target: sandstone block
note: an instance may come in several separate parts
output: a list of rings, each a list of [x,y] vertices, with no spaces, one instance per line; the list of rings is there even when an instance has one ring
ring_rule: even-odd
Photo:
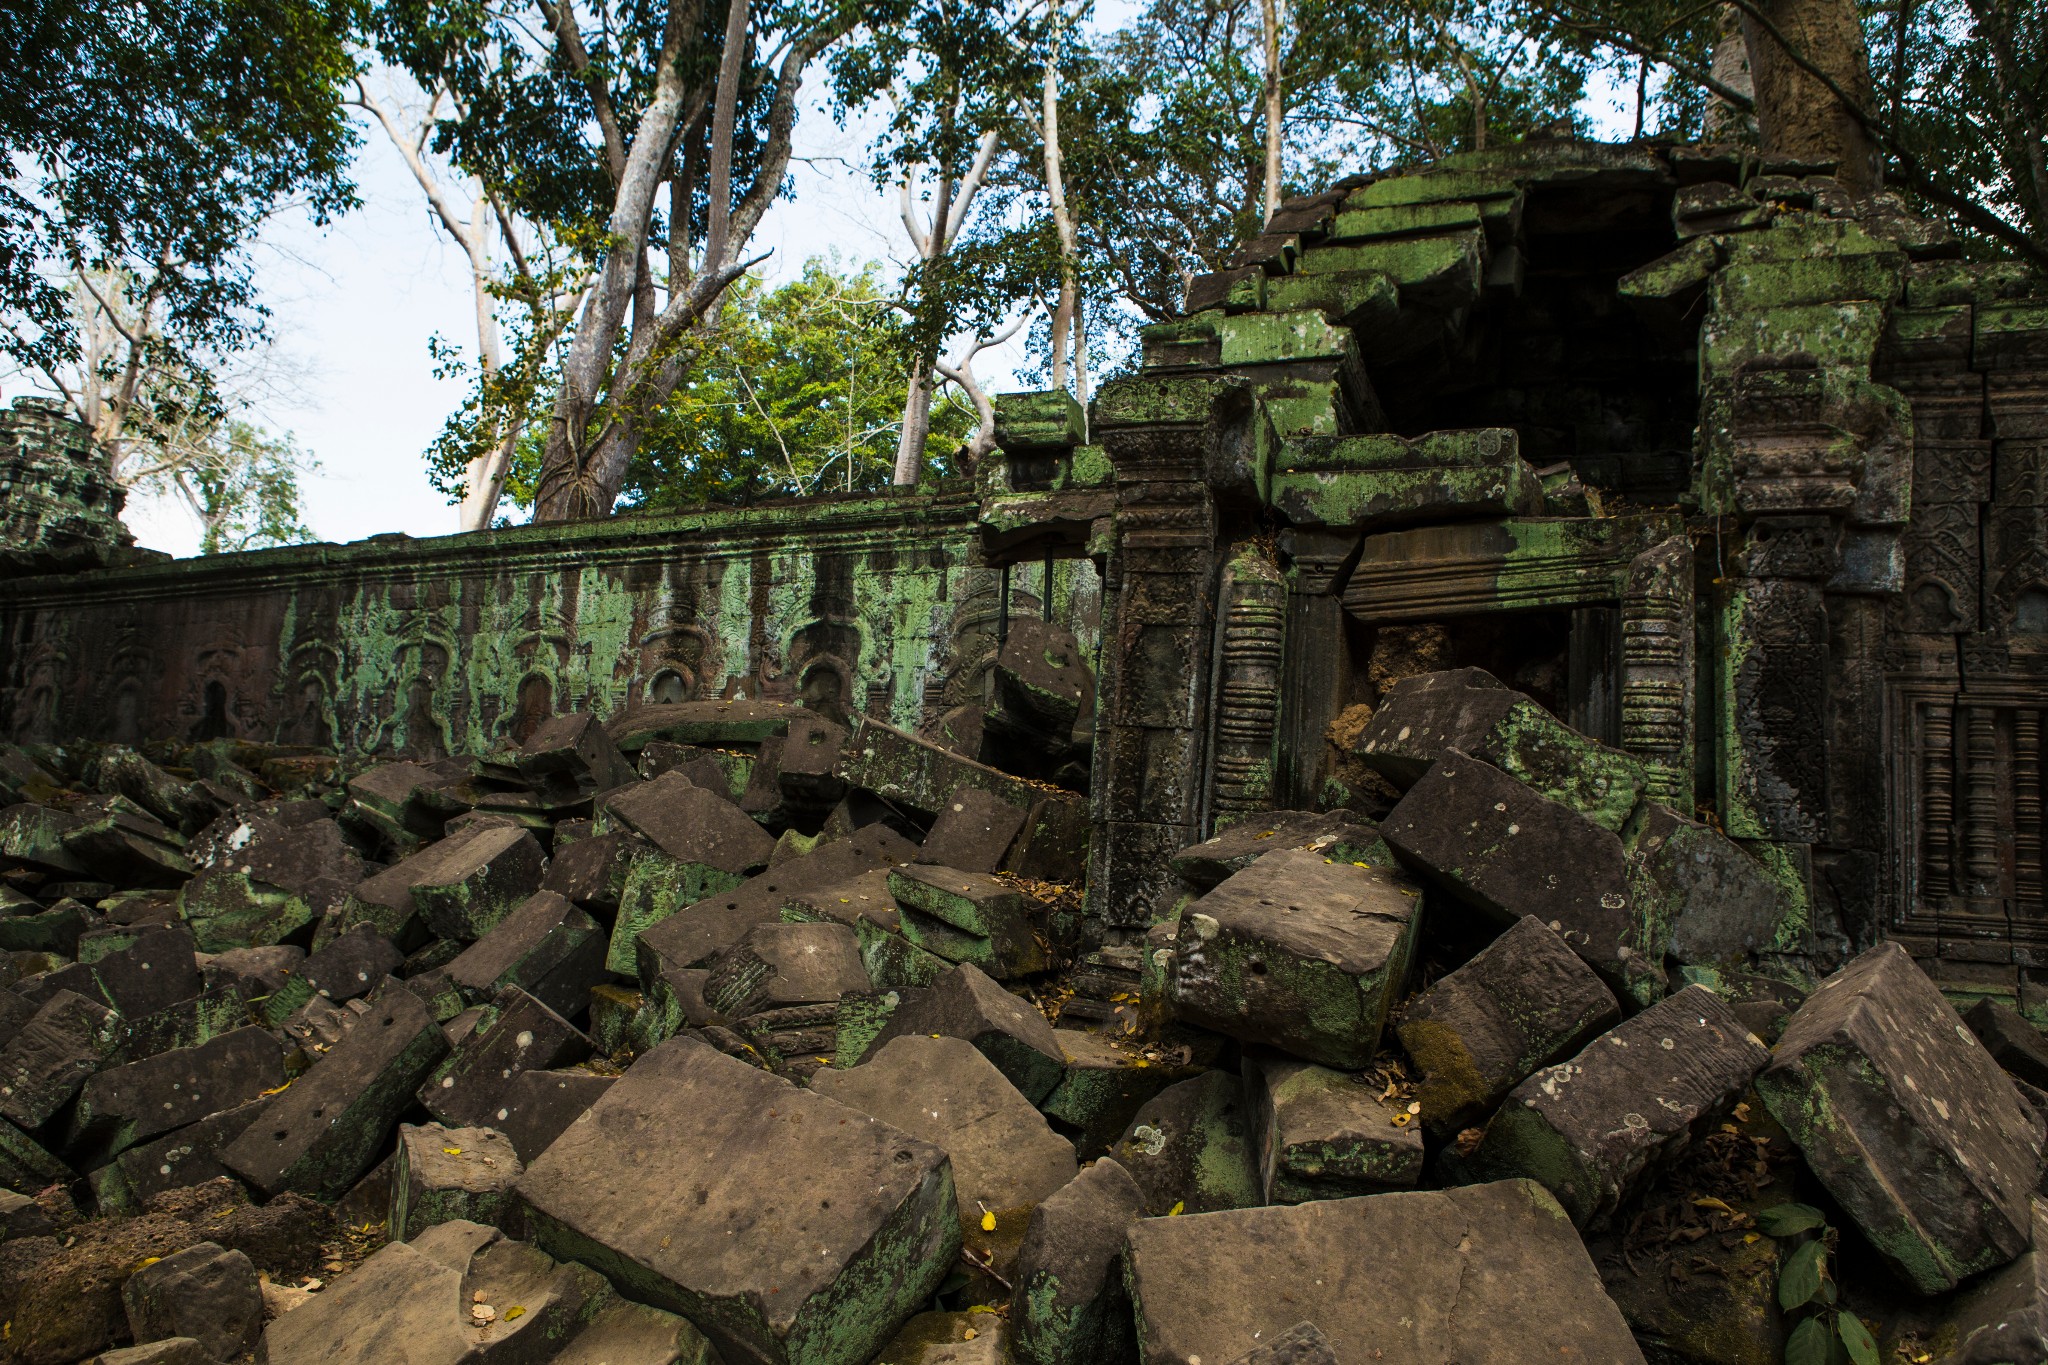
[[[318,1063],[273,1100],[260,1122],[242,1133],[223,1153],[224,1164],[267,1196],[289,1190],[327,1200],[339,1198],[374,1163],[421,1082],[449,1049],[444,1035],[424,1005],[402,986],[388,980],[371,998],[369,1011]]]
[[[525,899],[494,927],[447,965],[446,976],[467,1001],[480,1002],[493,998],[509,987],[518,987],[560,1015],[571,1019],[589,1007],[589,990],[608,979],[604,964],[607,936],[591,916],[562,895],[543,890]]]
[[[1398,1030],[1402,1045],[1422,1072],[1418,1094],[1423,1122],[1434,1132],[1447,1135],[1481,1122],[1517,1084],[1536,1070],[1579,1052],[1590,1039],[1619,1022],[1620,1010],[1613,994],[1559,936],[1532,917],[1524,917],[1467,963],[1443,977],[1409,1004]]]
[[[874,1047],[904,1035],[937,1035],[968,1040],[1032,1103],[1043,1100],[1064,1075],[1065,1060],[1053,1028],[1041,1011],[1006,990],[973,965],[964,963],[901,1002],[873,1042]]]
[[[1156,1216],[1248,1207],[1264,1202],[1257,1169],[1251,1114],[1241,1080],[1223,1071],[1210,1071],[1164,1088],[1139,1108],[1125,1134],[1111,1150],[1111,1158],[1129,1172],[1142,1191],[1147,1215]]]
[[[1144,1214],[1144,1196],[1131,1175],[1113,1160],[1104,1157],[1036,1206],[1018,1254],[1010,1319],[1016,1356],[1028,1365],[1120,1365],[1135,1353],[1134,1327],[1123,1272],[1126,1230]]]
[[[1579,1227],[1613,1212],[1658,1162],[1676,1154],[1719,1119],[1741,1096],[1771,1055],[1719,998],[1700,986],[1690,986],[1595,1039],[1572,1060],[1536,1072],[1511,1092],[1473,1158],[1479,1170],[1498,1177],[1525,1176],[1544,1184]]]
[[[803,1090],[689,1039],[677,1038],[642,1056],[596,1105],[531,1165],[517,1187],[539,1245],[595,1266],[633,1299],[680,1313],[711,1338],[728,1362],[761,1361],[777,1365],[857,1365],[868,1360],[931,1294],[953,1265],[960,1243],[951,1165],[940,1150],[834,1101]]]
[[[1616,835],[1493,766],[1455,754],[1431,766],[1381,824],[1380,832],[1403,862],[1450,895],[1506,923],[1531,914],[1560,934],[1612,987],[1645,1004],[1662,997],[1664,947],[1635,904],[1628,882],[1623,846]]]
[[[1265,855],[1190,906],[1181,916],[1168,990],[1176,1014],[1188,1021],[1249,1042],[1268,1044],[1301,1057],[1337,1067],[1363,1067],[1373,1056],[1389,1008],[1405,982],[1420,919],[1421,891],[1388,871],[1339,863],[1303,849],[1282,849]]]
[[[1899,945],[1886,942],[1862,954],[1817,987],[1793,1016],[1756,1087],[1766,1106],[1797,1142],[1809,1166],[1848,1216],[1904,1279],[1925,1294],[1946,1291],[1963,1278],[2014,1260],[2032,1241],[2031,1199],[2041,1168],[2042,1135],[2012,1084],[1934,985]]]
[[[1262,1197],[1256,1203],[1285,1204],[1369,1194],[1419,1185],[1425,1160],[1421,1129],[1401,1103],[1385,1100],[1376,1086],[1361,1083],[1360,1077],[1284,1057],[1262,1054],[1247,1056],[1244,1066],[1255,1167]]]
[[[255,1268],[246,1254],[203,1242],[138,1269],[123,1286],[122,1297],[131,1329],[138,1342],[170,1337],[188,1337],[200,1342],[216,1361],[239,1360],[255,1346],[263,1327],[263,1301]]]
[[[1528,1181],[1504,1181],[1443,1191],[1417,1191],[1140,1221],[1129,1230],[1129,1278],[1146,1365],[1184,1365],[1190,1358],[1229,1362],[1279,1337],[1305,1318],[1317,1324],[1340,1360],[1456,1360],[1501,1365],[1536,1365],[1571,1359],[1641,1365],[1643,1357],[1571,1224],[1543,1188]],[[1372,1248],[1373,1274],[1346,1273],[1362,1248]]]

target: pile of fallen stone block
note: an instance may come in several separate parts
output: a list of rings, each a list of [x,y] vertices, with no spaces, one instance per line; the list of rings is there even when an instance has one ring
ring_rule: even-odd
[[[226,743],[163,752],[0,753],[0,1361],[268,1362],[1167,1365],[1390,1360],[1775,1362],[1817,1322],[1861,1365],[1858,1322],[1900,1360],[2048,1359],[2034,1232],[2048,1110],[2048,1048],[2031,1022],[1990,1000],[1961,1015],[1899,947],[1880,943],[1816,981],[1799,933],[1800,893],[1754,852],[1655,798],[1645,769],[1474,669],[1400,680],[1349,742],[1398,797],[1372,821],[1350,811],[1257,813],[1173,859],[1186,894],[1141,940],[1118,944],[1082,921],[1088,809],[1078,793],[864,717],[844,726],[796,707],[740,701],[645,706],[611,723],[564,715],[505,754],[341,769]],[[1795,1267],[1824,1267],[1804,1298],[1785,1289]]]

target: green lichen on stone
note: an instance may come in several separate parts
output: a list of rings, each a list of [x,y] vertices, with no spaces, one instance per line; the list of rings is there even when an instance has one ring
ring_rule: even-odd
[[[212,870],[185,884],[179,894],[179,910],[199,952],[218,953],[240,948],[275,945],[315,920],[316,914],[302,897],[235,871]]]
[[[902,1003],[902,993],[894,989],[848,993],[840,998],[835,1016],[836,1036],[833,1066],[842,1069],[857,1065],[865,1056]]]
[[[745,876],[724,871],[708,864],[682,861],[651,848],[637,852],[627,873],[606,954],[606,969],[622,976],[634,976],[637,970],[636,945],[641,934],[685,907],[739,885]]]
[[[1413,292],[1435,293],[1448,298],[1476,299],[1482,283],[1485,259],[1483,233],[1477,228],[1444,236],[1381,241],[1320,247],[1304,256],[1300,269],[1305,275],[1345,271],[1371,271],[1385,274],[1399,286],[1404,297]]]
[[[1320,312],[1306,310],[1287,312],[1265,312],[1226,317],[1214,324],[1221,345],[1220,363],[1224,365],[1252,365],[1326,359],[1341,359],[1356,352],[1349,329],[1331,325]]]
[[[1348,208],[1335,215],[1327,230],[1328,238],[1333,241],[1359,240],[1413,235],[1480,226],[1482,221],[1477,204],[1455,201]]]
[[[1623,276],[1617,283],[1617,292],[1623,299],[1668,301],[1706,285],[1713,277],[1721,262],[1721,249],[1715,240],[1703,237],[1694,239],[1672,252]]]

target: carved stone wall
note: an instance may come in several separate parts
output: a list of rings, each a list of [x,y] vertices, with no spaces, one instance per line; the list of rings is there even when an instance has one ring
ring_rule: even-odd
[[[970,642],[985,612],[990,572],[977,564],[972,498],[944,494],[863,498],[528,529],[423,541],[393,537],[0,584],[0,622],[7,644],[0,680],[0,731],[13,740],[126,740],[228,736],[377,755],[481,752],[518,738],[551,714],[583,707],[607,715],[650,702],[731,696],[800,702],[828,714],[871,713],[915,729],[950,660],[934,641]],[[1064,596],[1072,627],[1093,645],[1093,593],[1086,582]]]

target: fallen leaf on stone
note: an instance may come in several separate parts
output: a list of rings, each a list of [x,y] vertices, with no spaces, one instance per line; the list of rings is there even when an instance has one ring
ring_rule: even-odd
[[[981,1229],[986,1232],[992,1232],[996,1230],[997,1222],[996,1217],[992,1212],[984,1211],[981,1221]]]
[[[505,1319],[509,1322],[523,1315],[525,1311],[523,1307],[516,1305],[509,1308],[504,1315]]]

